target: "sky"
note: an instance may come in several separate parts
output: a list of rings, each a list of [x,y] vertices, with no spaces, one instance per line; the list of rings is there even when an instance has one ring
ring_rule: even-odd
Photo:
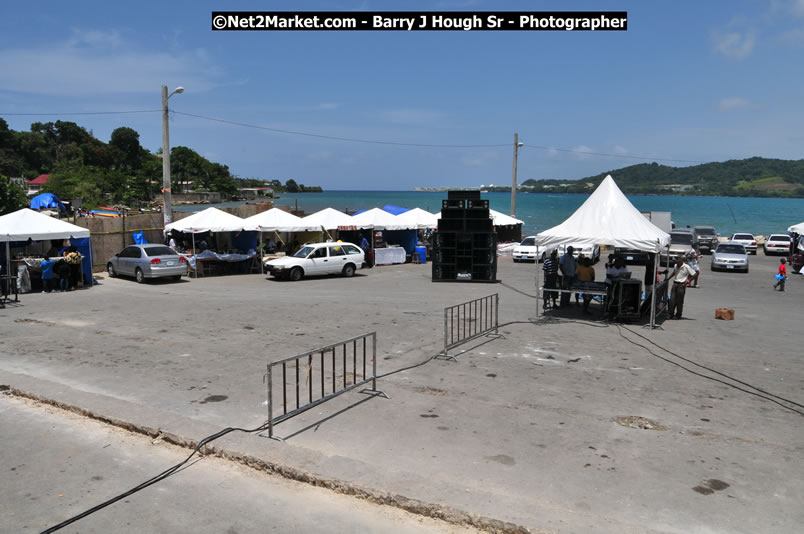
[[[162,85],[186,90],[170,98],[170,146],[187,146],[243,178],[278,179],[342,190],[409,190],[417,187],[511,185],[514,133],[519,134],[518,183],[531,179],[577,179],[637,163],[653,161],[678,166],[756,156],[789,159],[804,158],[804,0],[744,0],[653,2],[613,0],[602,2],[444,0],[438,1],[300,1],[222,2],[18,2],[4,7],[0,27],[0,114],[14,130],[29,130],[32,122],[74,121],[105,142],[120,125],[137,130],[142,146],[154,152],[162,146],[160,112]],[[281,32],[212,32],[212,10],[273,11],[558,11],[567,9],[628,11],[627,32]],[[149,111],[129,114],[69,115],[111,111]],[[382,143],[429,145],[413,147]]]

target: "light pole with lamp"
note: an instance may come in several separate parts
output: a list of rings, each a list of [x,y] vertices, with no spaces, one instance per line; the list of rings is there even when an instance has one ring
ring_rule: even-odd
[[[512,186],[511,193],[511,202],[510,215],[515,218],[516,206],[517,177],[518,149],[524,146],[524,143],[518,141],[518,133],[514,133],[513,167]]]
[[[165,226],[172,222],[171,176],[170,159],[169,132],[168,99],[174,94],[179,94],[184,92],[184,88],[180,86],[168,95],[168,87],[163,84],[162,89],[162,150],[163,172],[163,185],[162,189],[163,199],[163,213]]]

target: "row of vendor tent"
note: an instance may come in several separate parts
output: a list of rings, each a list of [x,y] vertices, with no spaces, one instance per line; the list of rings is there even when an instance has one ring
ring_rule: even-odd
[[[246,231],[281,232],[298,232],[328,230],[358,230],[372,228],[378,230],[413,230],[437,228],[440,214],[433,214],[419,208],[410,209],[398,215],[394,215],[382,209],[374,208],[352,216],[334,209],[328,208],[302,218],[276,208],[243,219],[212,207],[169,224],[165,228],[165,232],[176,231],[193,233],[208,232]],[[494,211],[489,210],[495,226],[522,225],[522,221]]]

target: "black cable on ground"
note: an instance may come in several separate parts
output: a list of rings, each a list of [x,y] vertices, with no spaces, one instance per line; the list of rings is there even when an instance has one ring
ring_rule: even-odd
[[[268,425],[264,424],[254,429],[246,429],[234,427],[229,427],[222,430],[201,440],[187,458],[181,462],[167,469],[159,474],[131,489],[91,508],[43,531],[42,534],[48,534],[59,530],[104,508],[133,494],[173,475],[185,465],[207,444],[225,435],[235,431],[250,433],[261,431],[266,429]]]
[[[804,416],[804,412],[786,405],[771,397],[738,386],[720,379],[700,373],[681,364],[664,357],[654,352],[648,347],[632,340],[623,335],[620,325],[616,325],[619,333],[621,337],[630,343],[642,348],[652,355],[666,362],[679,367],[692,374],[727,386],[748,394],[753,395],[776,404],[781,407],[794,412],[800,415]],[[773,395],[776,397],[792,404],[797,404],[786,399]],[[722,373],[717,373],[732,380],[735,380]],[[752,389],[760,389],[749,385]],[[690,361],[685,358],[681,358],[686,361]],[[699,366],[707,369],[705,366]]]

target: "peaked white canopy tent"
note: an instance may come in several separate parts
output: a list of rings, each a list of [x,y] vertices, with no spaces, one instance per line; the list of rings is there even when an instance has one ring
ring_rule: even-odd
[[[413,208],[396,216],[398,221],[400,221],[404,224],[409,225],[408,228],[425,229],[433,229],[437,228],[440,214],[436,215],[419,208]]]
[[[789,233],[790,232],[796,233],[802,235],[800,234],[804,234],[804,222],[801,222],[801,223],[791,226],[787,229]]]
[[[414,222],[407,223],[403,220],[400,221],[399,217],[379,208],[373,208],[356,215],[352,216],[353,224],[362,227],[370,227],[376,230],[401,230],[418,229]]]
[[[263,250],[262,241],[264,232],[303,232],[320,230],[320,226],[315,225],[303,222],[301,218],[278,208],[271,209],[244,219],[244,224],[247,230],[256,230],[260,232],[260,268],[262,274],[264,268],[262,252]]]
[[[220,232],[241,231],[246,229],[244,219],[228,213],[214,207],[210,207],[205,210],[166,225],[164,231],[167,233],[172,230],[191,233],[209,232]]]
[[[27,208],[25,208],[0,217],[0,242],[6,242],[6,274],[11,276],[10,241],[26,241],[30,239],[36,241],[55,239],[87,238],[91,235],[88,229],[42,214]],[[90,265],[92,260],[90,247]]]
[[[328,230],[334,230],[340,227],[360,227],[354,221],[353,217],[332,208],[325,208],[325,209],[302,218],[303,223],[314,225],[316,229],[321,228]],[[369,227],[364,225],[363,227]]]
[[[658,253],[670,243],[670,235],[657,227],[636,209],[617,186],[609,174],[582,205],[567,219],[559,225],[537,234],[535,244],[545,248],[557,248],[561,245],[606,245]],[[651,306],[651,327],[655,324],[655,306]],[[658,265],[657,260],[654,264],[654,271]],[[652,290],[655,294],[655,283]]]

